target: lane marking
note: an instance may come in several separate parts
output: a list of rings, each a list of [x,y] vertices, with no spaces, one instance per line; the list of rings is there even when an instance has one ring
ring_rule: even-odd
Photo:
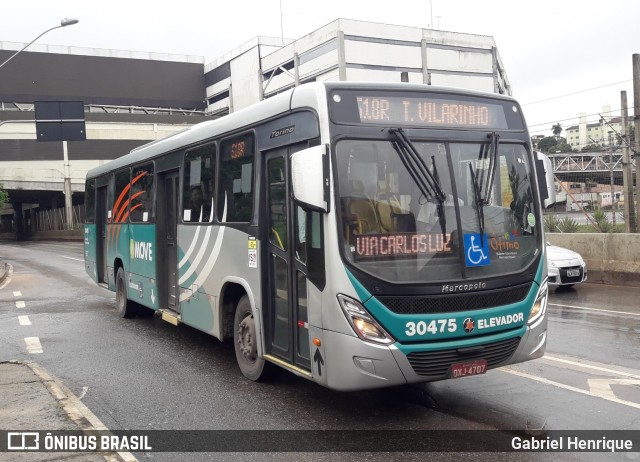
[[[23,301],[16,301],[15,304],[16,308],[24,308],[26,307],[26,303]]]
[[[25,344],[26,344],[27,352],[31,354],[38,354],[43,353],[43,350],[40,342],[38,337],[26,337],[28,338],[24,338]]]
[[[581,362],[573,361],[561,358],[553,355],[545,354],[546,355],[539,359],[546,359],[579,367],[579,368],[590,369],[597,371],[630,378],[635,379],[640,379],[640,375],[608,368],[587,364]]]
[[[62,256],[59,257],[63,258],[77,261],[84,262],[84,259],[80,259],[72,257]]]
[[[608,379],[588,379],[589,387],[591,391],[600,395],[604,397],[613,398],[618,399],[609,385],[615,384],[624,385],[640,385],[640,380],[628,379]]]
[[[18,316],[19,324],[23,326],[25,326],[32,325],[32,324],[28,316]]]
[[[79,400],[82,400],[86,394],[88,390],[88,388],[89,387],[85,386],[83,388],[82,386],[82,391],[80,395],[78,397]]]
[[[13,293],[14,297],[18,297],[22,296],[22,295],[21,291],[14,291]]]
[[[560,388],[589,396],[598,398],[624,405],[630,407],[640,409],[640,403],[636,403],[628,401],[622,400],[605,392],[603,393],[599,390],[594,391],[581,389],[579,388],[553,381],[540,377],[511,369],[507,366],[497,369],[503,372],[542,383]]]
[[[593,308],[583,307],[570,305],[551,303],[548,304],[552,306],[563,307],[582,310],[592,311],[608,313],[621,314],[640,317],[640,313],[635,313],[622,311],[608,310]]]

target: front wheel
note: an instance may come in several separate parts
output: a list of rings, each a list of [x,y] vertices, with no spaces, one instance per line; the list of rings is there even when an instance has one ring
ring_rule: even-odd
[[[127,294],[126,281],[124,269],[119,267],[116,276],[116,307],[119,315],[124,318],[133,318],[136,314],[136,308],[134,303],[127,298]]]
[[[234,319],[234,342],[236,358],[239,366],[244,376],[253,381],[264,381],[270,379],[273,375],[275,366],[258,357],[257,346],[256,324],[252,313],[251,304],[247,295],[244,295],[239,301],[236,307]]]

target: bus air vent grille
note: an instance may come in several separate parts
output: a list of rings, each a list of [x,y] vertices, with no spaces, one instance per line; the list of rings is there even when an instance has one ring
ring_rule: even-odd
[[[468,353],[461,349],[456,348],[445,350],[417,352],[412,352],[407,355],[409,362],[417,375],[433,377],[446,376],[448,373],[451,365],[458,363],[468,363],[479,359],[483,359],[487,360],[487,367],[491,368],[495,367],[510,358],[516,349],[521,339],[520,337],[512,338],[491,343],[473,349],[473,353]]]
[[[531,282],[511,287],[485,291],[450,294],[442,294],[423,296],[378,296],[378,300],[394,313],[401,314],[424,314],[447,313],[475,310],[506,305],[519,302],[525,299],[531,289]]]

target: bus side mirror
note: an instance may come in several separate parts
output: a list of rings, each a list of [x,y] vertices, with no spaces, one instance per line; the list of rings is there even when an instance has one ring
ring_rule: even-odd
[[[556,194],[553,170],[551,161],[548,156],[547,156],[541,152],[536,151],[536,172],[538,184],[539,185],[540,197],[543,208],[548,208],[556,202]]]
[[[292,183],[293,198],[306,209],[314,211],[325,212],[329,212],[329,163],[328,148],[325,144],[305,149],[292,154],[291,159]]]

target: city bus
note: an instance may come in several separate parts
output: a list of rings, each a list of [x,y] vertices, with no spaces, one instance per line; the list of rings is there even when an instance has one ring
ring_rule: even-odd
[[[318,82],[300,85],[247,108],[150,143],[88,172],[86,183],[85,265],[87,273],[99,284],[115,292],[117,312],[125,318],[154,313],[174,325],[184,324],[233,344],[240,371],[250,380],[263,381],[281,368],[335,390],[359,390],[472,376],[494,368],[543,356],[546,343],[547,272],[541,209],[552,201],[553,185],[550,163],[534,152],[520,106],[514,99],[502,95],[405,83]]]

